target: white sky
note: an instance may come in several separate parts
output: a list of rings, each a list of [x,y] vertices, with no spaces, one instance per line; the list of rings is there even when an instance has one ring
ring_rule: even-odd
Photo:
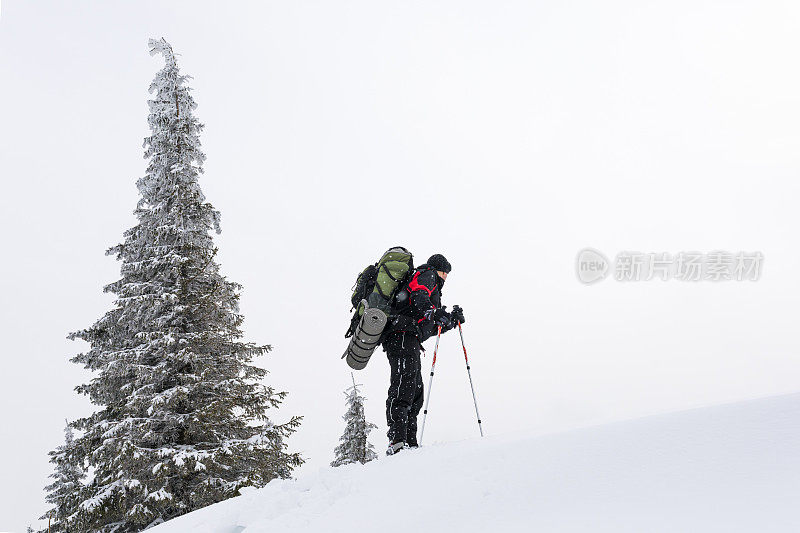
[[[290,441],[313,469],[326,465],[341,432],[349,370],[339,358],[346,345],[350,288],[358,271],[392,245],[407,245],[421,261],[439,251],[454,264],[443,299],[465,307],[465,331],[485,430],[492,435],[521,428],[548,431],[668,410],[799,390],[800,342],[797,335],[800,138],[800,75],[797,68],[800,4],[786,1],[541,2],[251,2],[29,2],[5,0],[0,19],[0,221],[3,231],[0,384],[0,530],[21,531],[45,509],[42,490],[50,470],[45,453],[62,442],[63,419],[87,415],[91,406],[71,390],[89,377],[67,360],[83,348],[64,335],[94,323],[112,304],[100,288],[118,276],[118,263],[102,254],[134,222],[135,181],[144,171],[141,143],[147,131],[146,89],[162,61],[147,54],[147,38],[164,36],[174,45],[183,71],[192,76],[208,161],[201,186],[223,216],[223,234],[217,238],[224,273],[244,285],[242,301],[247,338],[276,348],[261,362],[271,370],[268,382],[291,393],[274,420],[305,414],[303,427]],[[762,279],[754,283],[604,282],[587,288],[574,276],[574,254],[587,245],[605,252],[760,251],[766,256]],[[477,430],[458,336],[443,337],[425,440],[430,443],[475,437]],[[388,366],[380,351],[356,380],[365,384],[368,417],[381,426],[372,439],[382,449]]]

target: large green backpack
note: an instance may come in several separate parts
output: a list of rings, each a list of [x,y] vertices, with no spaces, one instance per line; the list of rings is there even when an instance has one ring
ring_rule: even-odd
[[[384,312],[387,316],[391,314],[391,308],[393,300],[398,291],[403,287],[409,276],[414,271],[413,256],[406,248],[397,246],[387,250],[378,262],[365,268],[358,276],[351,299],[352,307],[355,311],[350,327],[345,335],[346,339],[352,335],[365,309],[365,305],[370,308],[377,308]]]

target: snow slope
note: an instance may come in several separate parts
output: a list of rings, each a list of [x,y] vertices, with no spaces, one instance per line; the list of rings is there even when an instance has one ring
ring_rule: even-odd
[[[153,533],[204,532],[223,533],[290,532],[294,533],[349,532],[556,532],[800,532],[800,394],[674,413],[544,436],[509,435],[429,446],[364,465],[322,469],[293,481],[272,482],[268,486],[184,516],[152,529]]]

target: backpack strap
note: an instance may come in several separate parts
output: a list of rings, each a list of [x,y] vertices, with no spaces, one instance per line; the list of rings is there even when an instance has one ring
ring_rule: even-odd
[[[438,286],[435,284],[432,290],[417,281],[419,276],[423,271],[417,271],[414,275],[411,281],[409,282],[408,287],[411,292],[419,290],[423,290],[428,293],[429,298],[432,294],[433,290]]]

